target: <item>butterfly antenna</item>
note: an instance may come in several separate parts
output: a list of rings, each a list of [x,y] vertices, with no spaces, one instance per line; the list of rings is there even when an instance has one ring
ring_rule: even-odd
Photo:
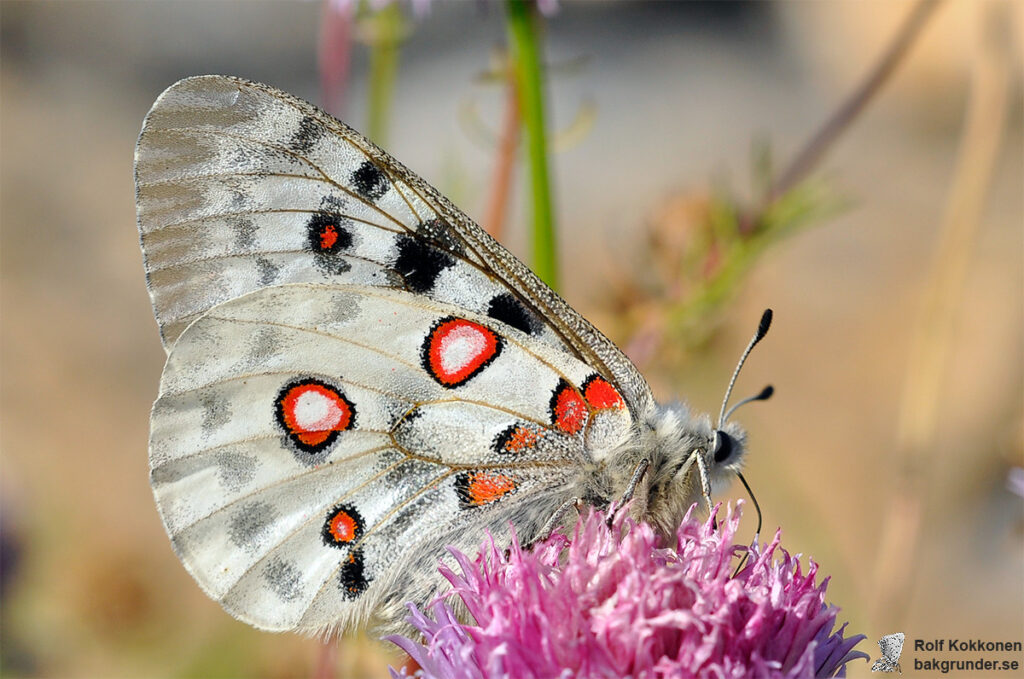
[[[755,540],[759,539],[762,526],[762,513],[760,509],[759,504],[752,490],[742,473],[738,472],[737,475],[746,490],[752,501],[758,516],[757,528],[755,534]],[[733,576],[735,578],[745,564],[750,552],[746,552],[734,571]]]
[[[774,389],[772,385],[768,385],[757,394],[753,396],[745,398],[734,405],[725,413],[722,424],[728,421],[732,414],[740,407],[750,402],[768,400],[774,394]]]
[[[745,488],[753,503],[758,516],[758,520],[756,532],[756,535],[759,536],[762,528],[762,513],[757,500],[750,486],[741,473],[736,474]]]
[[[770,326],[773,314],[772,309],[766,309],[761,318],[757,331],[741,356],[732,376],[726,391],[723,401],[718,422],[716,429],[720,429],[724,423],[726,408],[734,385],[739,373],[747,358],[753,349],[765,336]]]

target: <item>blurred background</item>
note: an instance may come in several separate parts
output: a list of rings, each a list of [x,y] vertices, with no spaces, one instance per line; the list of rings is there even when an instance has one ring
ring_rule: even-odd
[[[826,153],[788,219],[796,226],[767,239],[711,297],[694,298],[721,266],[714,215],[755,213],[769,165],[784,167],[877,64],[916,2],[563,3],[544,20],[553,176],[564,297],[633,355],[662,399],[684,398],[699,410],[716,411],[736,359],[765,307],[774,308],[776,323],[740,378],[739,396],[773,383],[776,397],[741,410],[751,445],[747,475],[764,511],[766,534],[781,526],[785,548],[814,558],[831,577],[830,597],[873,658],[881,634],[905,631],[904,669],[915,655],[913,639],[1024,640],[1024,501],[1007,484],[1012,468],[1024,466],[1024,172],[1022,168],[1021,5],[1010,2],[952,0],[936,7],[892,74]],[[6,676],[87,677],[311,677],[321,651],[317,640],[258,632],[234,620],[204,596],[174,556],[155,510],[147,478],[148,417],[164,359],[146,291],[134,220],[132,151],[143,117],[160,91],[183,76],[210,73],[238,74],[320,102],[317,48],[326,13],[319,2],[4,2],[0,5],[0,227],[2,606],[0,614],[0,671]],[[386,148],[484,223],[506,94],[499,77],[488,77],[505,43],[504,7],[496,2],[437,1],[406,6]],[[372,26],[358,20],[340,115],[358,129],[365,127]],[[362,638],[346,638],[337,653],[337,677],[383,677],[400,658],[390,647]],[[522,164],[516,165],[503,240],[517,254],[528,254]],[[858,662],[849,674],[868,677],[868,666]]]

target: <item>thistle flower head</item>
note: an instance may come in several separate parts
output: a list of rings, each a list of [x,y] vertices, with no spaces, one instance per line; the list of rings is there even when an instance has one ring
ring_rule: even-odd
[[[577,526],[572,540],[557,533],[525,549],[515,538],[507,551],[488,539],[475,561],[453,550],[461,574],[442,565],[441,570],[453,587],[446,596],[459,596],[476,624],[461,624],[445,597],[433,602],[425,613],[410,603],[409,622],[425,636],[422,644],[403,637],[389,637],[422,666],[422,675],[429,679],[592,677],[668,678],[673,677],[796,677],[837,676],[853,658],[868,656],[852,650],[864,636],[844,637],[845,626],[833,632],[838,608],[824,603],[828,577],[817,583],[818,565],[811,561],[805,573],[798,559],[781,548],[779,532],[769,544],[734,545],[740,511],[731,512],[717,529],[712,517],[703,523],[688,514],[678,529],[678,548],[663,548],[651,527],[618,512],[609,526],[605,513],[592,510]],[[747,553],[746,565],[734,576],[735,557]]]

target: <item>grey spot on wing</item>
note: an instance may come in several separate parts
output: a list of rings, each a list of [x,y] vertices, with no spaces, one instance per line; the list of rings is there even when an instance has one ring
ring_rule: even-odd
[[[344,214],[347,203],[346,198],[342,195],[331,193],[323,197],[320,204],[321,210],[330,213]]]
[[[224,346],[224,337],[219,333],[219,328],[213,323],[200,322],[193,325],[190,329],[190,340],[197,346],[203,346],[207,356],[211,357],[216,355]],[[218,294],[211,295],[209,306],[213,306],[227,299],[227,294]],[[196,367],[197,375],[203,370],[205,362],[201,362]],[[187,325],[191,320],[193,316],[189,315],[183,325]]]
[[[267,502],[252,502],[244,505],[233,514],[228,527],[228,538],[236,547],[252,554],[270,534],[271,527],[278,517],[278,512]]]
[[[245,190],[240,188],[238,189],[232,189],[231,192],[232,197],[231,204],[232,209],[236,211],[242,211],[250,208],[251,206],[249,193]]]
[[[332,304],[332,310],[331,317],[332,323],[343,324],[351,321],[357,318],[360,314],[361,299],[359,295],[353,294],[342,294],[335,297]]]
[[[326,256],[321,253],[314,253],[314,262],[318,269],[326,275],[341,275],[351,270],[352,266],[350,262],[342,256]]]
[[[238,249],[245,251],[249,250],[255,245],[255,235],[257,231],[257,226],[251,219],[245,218],[233,218],[230,223],[230,227],[235,234],[235,244]]]
[[[257,461],[255,457],[234,452],[223,451],[217,454],[215,460],[217,465],[218,479],[224,488],[230,492],[236,493],[253,480],[257,469]]]
[[[286,602],[296,600],[302,593],[301,581],[302,582],[301,571],[293,561],[285,561],[279,557],[274,557],[267,564],[263,571],[263,577],[268,586],[281,600]]]
[[[205,393],[200,398],[200,404],[203,409],[203,416],[201,424],[201,431],[204,437],[208,437],[218,428],[226,424],[230,421],[231,413],[230,405],[228,401],[212,393]]]
[[[275,356],[281,341],[279,329],[271,327],[259,327],[248,341],[245,354],[233,367],[232,373],[245,372],[255,370],[264,365]]]
[[[250,165],[251,161],[251,153],[249,148],[243,145],[234,146],[226,143],[222,148],[226,149],[226,152],[222,151],[224,156],[220,163],[229,167],[244,168]]]
[[[264,257],[257,257],[255,261],[258,271],[258,282],[260,286],[269,286],[275,282],[280,272],[280,267],[274,264],[269,260]]]

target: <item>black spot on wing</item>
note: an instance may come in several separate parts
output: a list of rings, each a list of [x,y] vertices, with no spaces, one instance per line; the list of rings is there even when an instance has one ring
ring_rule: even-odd
[[[355,600],[365,591],[369,584],[365,571],[362,550],[356,549],[343,556],[339,574],[339,582],[344,599]]]
[[[490,300],[487,311],[488,316],[505,323],[528,334],[536,334],[540,329],[540,324],[534,315],[527,310],[525,306],[510,293],[501,293]]]
[[[407,287],[412,291],[423,294],[430,291],[434,286],[439,275],[446,269],[454,265],[455,261],[452,256],[416,238],[403,234],[396,239],[397,251],[394,268],[403,278]]]
[[[289,148],[298,153],[308,153],[313,147],[323,134],[322,128],[318,125],[314,119],[308,116],[304,116],[299,123],[299,128],[293,135],[289,143]]]
[[[388,190],[388,180],[380,169],[370,161],[365,161],[353,172],[350,178],[353,186],[359,194],[371,201],[376,201]]]
[[[324,211],[312,214],[306,225],[307,235],[307,246],[314,255],[314,262],[323,273],[336,275],[344,273],[350,269],[352,265],[342,256],[353,245],[353,237],[350,222],[339,215]]]
[[[442,218],[438,217],[421,223],[416,230],[416,235],[437,245],[442,249],[460,256],[465,256],[465,250],[462,242],[450,224]]]

